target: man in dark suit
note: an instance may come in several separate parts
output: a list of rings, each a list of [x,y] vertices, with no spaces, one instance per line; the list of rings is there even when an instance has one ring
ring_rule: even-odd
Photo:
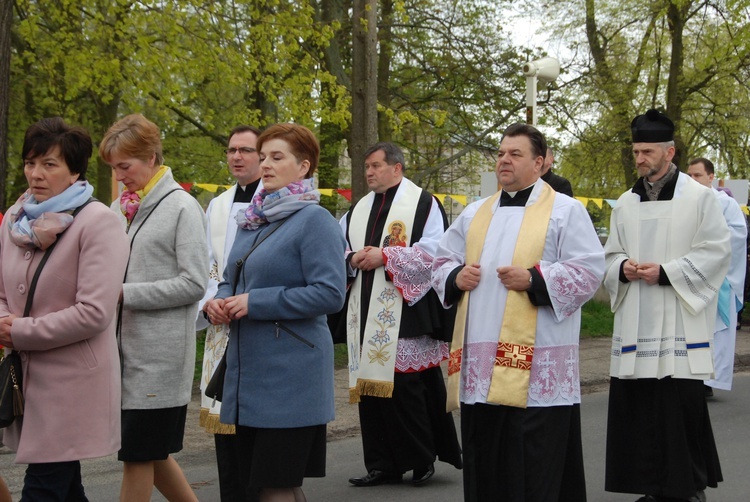
[[[548,146],[542,169],[541,179],[547,183],[557,192],[573,197],[573,193],[571,184],[567,179],[552,172],[552,166],[554,162],[554,152]]]

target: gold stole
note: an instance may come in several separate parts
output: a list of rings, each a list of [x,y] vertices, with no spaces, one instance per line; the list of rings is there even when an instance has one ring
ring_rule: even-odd
[[[358,403],[361,395],[388,398],[392,397],[395,365],[403,304],[403,297],[396,287],[385,279],[383,266],[374,271],[367,319],[360,319],[360,310],[362,279],[363,274],[359,272],[351,287],[347,309],[347,341],[349,356],[349,381],[350,403]],[[400,222],[403,230],[401,235],[407,234],[410,246],[417,206],[422,189],[404,177],[389,210],[383,230],[378,242],[381,248],[386,236],[390,234],[390,225],[396,221]],[[353,208],[349,228],[349,240],[353,252],[364,248],[366,228],[375,194],[371,192]],[[363,342],[360,346],[361,322],[365,323]]]
[[[488,397],[489,403],[525,408],[527,404],[528,387],[536,334],[537,308],[530,301],[526,291],[508,291],[506,303]],[[537,200],[533,204],[526,206],[511,265],[530,269],[541,260],[545,244],[547,231],[555,196],[554,190],[545,183]],[[470,292],[464,292],[458,306],[450,355],[449,366],[447,412],[458,408],[461,365]],[[481,206],[471,222],[466,239],[466,264],[478,263],[481,256],[486,236],[500,193],[500,191]]]

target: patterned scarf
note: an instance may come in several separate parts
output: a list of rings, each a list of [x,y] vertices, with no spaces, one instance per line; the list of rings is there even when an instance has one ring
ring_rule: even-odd
[[[644,178],[647,196],[650,201],[657,201],[660,193],[663,188],[677,173],[677,168],[674,164],[670,164],[670,166],[667,172],[663,177],[652,184],[650,183]]]
[[[77,181],[60,194],[54,196],[43,202],[38,202],[29,190],[22,194],[14,205],[8,212],[11,239],[17,246],[29,249],[37,248],[45,250],[56,241],[58,235],[64,231],[73,221],[72,211],[90,198],[94,189],[87,181]]]
[[[308,205],[320,203],[320,193],[314,189],[312,178],[293,182],[277,191],[270,193],[263,189],[255,196],[250,206],[243,212],[239,212],[236,217],[238,226],[244,229],[256,229],[264,224],[280,220],[285,218]]]
[[[167,166],[161,166],[159,170],[151,179],[143,189],[134,191],[125,190],[121,195],[120,200],[120,208],[128,223],[129,226],[135,217],[140,206],[142,200],[162,177],[166,172],[168,168]]]

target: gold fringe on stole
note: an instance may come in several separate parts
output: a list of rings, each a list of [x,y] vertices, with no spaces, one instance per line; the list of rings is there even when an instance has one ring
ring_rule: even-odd
[[[489,403],[525,408],[527,404],[531,365],[535,341],[537,320],[537,307],[532,304],[526,291],[508,291],[505,312],[513,315],[504,315],[500,333],[498,349],[487,399]],[[555,191],[545,184],[538,199],[534,204],[526,207],[511,265],[528,269],[536,265],[542,258],[555,195]],[[502,352],[506,357],[501,357]]]
[[[349,389],[349,403],[352,404],[356,404],[360,402],[360,394],[357,389],[356,387]]]
[[[199,425],[205,429],[207,433],[231,435],[236,433],[235,425],[222,423],[221,424],[219,415],[212,414],[208,408],[200,408]]]
[[[382,381],[376,380],[358,379],[356,386],[354,388],[350,388],[350,403],[354,404],[360,402],[360,396],[364,395],[368,396],[384,398],[391,398],[394,386],[393,382]]]
[[[459,301],[454,326],[454,331],[451,345],[448,375],[448,394],[446,404],[447,413],[459,408],[459,393],[461,362],[470,292],[465,292]],[[479,262],[484,242],[493,214],[492,208],[497,205],[501,192],[499,191],[490,198],[479,208],[470,225],[466,240],[466,253],[465,262],[467,266]]]

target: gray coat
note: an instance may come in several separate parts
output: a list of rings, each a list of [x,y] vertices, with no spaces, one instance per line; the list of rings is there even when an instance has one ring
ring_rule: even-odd
[[[206,252],[206,222],[204,213],[198,202],[176,184],[169,169],[144,199],[128,231],[131,248],[128,268],[123,286],[123,309],[119,343],[122,362],[122,409],[155,409],[181,406],[190,402],[195,363],[195,319],[197,312],[197,303],[203,296],[208,279],[208,266]],[[125,227],[127,222],[120,211],[119,200],[111,204]],[[167,193],[176,188],[180,189],[170,194],[154,207]],[[151,210],[155,211],[144,224],[144,220]]]

